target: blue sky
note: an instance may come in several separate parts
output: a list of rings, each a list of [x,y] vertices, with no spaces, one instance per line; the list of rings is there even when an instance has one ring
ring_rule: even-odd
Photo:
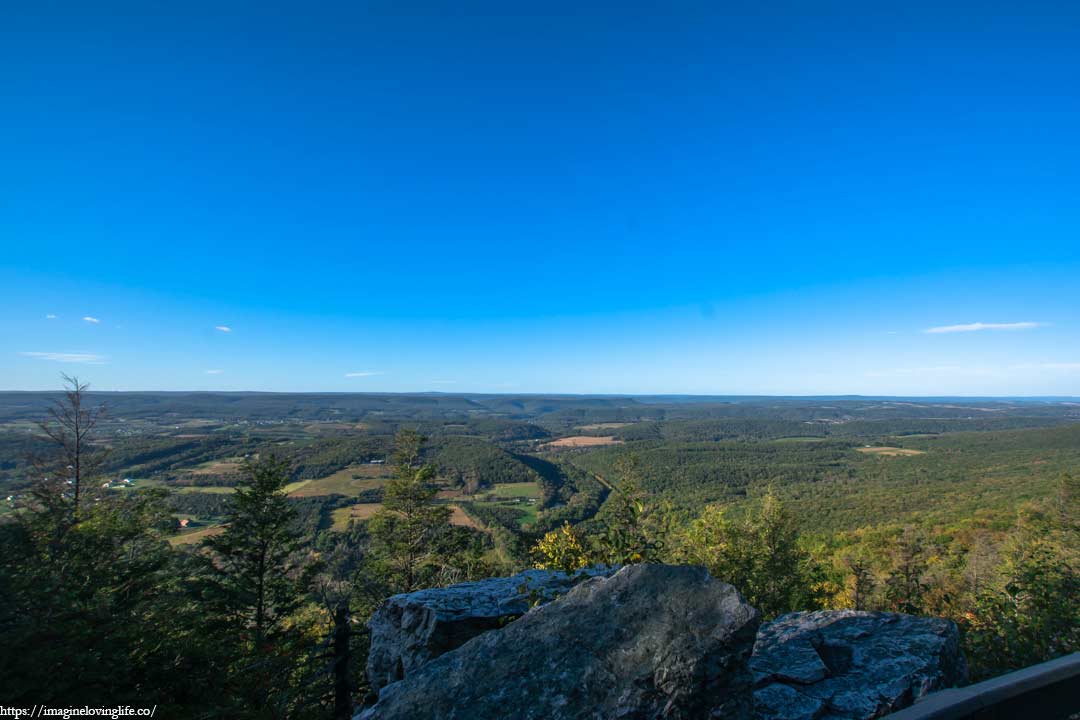
[[[126,3],[41,2],[8,9],[0,33],[0,318],[0,371],[5,389],[55,389],[60,372],[77,373],[100,389],[192,389],[633,393],[1080,395],[1080,7],[1070,3],[654,3]]]

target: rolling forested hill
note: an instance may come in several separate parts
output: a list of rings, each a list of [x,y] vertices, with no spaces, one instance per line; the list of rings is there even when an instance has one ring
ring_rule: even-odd
[[[1008,521],[1019,503],[1047,496],[1062,475],[1080,470],[1080,423],[1043,428],[979,432],[963,431],[931,435],[868,435],[862,438],[825,438],[700,442],[637,441],[574,453],[570,462],[599,475],[612,474],[617,459],[629,451],[637,456],[645,489],[669,499],[678,506],[691,509],[707,503],[735,502],[759,495],[770,487],[791,500],[790,508],[808,530],[843,530],[883,522],[953,522],[974,518]]]
[[[224,499],[241,479],[244,460],[272,455],[288,463],[291,496],[331,503],[311,516],[322,531],[338,530],[377,511],[393,457],[394,432],[407,427],[427,437],[422,457],[436,468],[441,501],[451,506],[460,522],[486,529],[506,552],[519,553],[542,534],[565,523],[587,523],[600,512],[621,480],[618,467],[628,457],[635,458],[640,489],[687,520],[708,504],[721,504],[740,514],[770,489],[782,497],[804,533],[820,537],[867,528],[1004,528],[1022,504],[1048,496],[1063,476],[1080,468],[1080,404],[1067,400],[828,398],[689,398],[213,393],[103,393],[89,396],[109,408],[98,442],[106,454],[101,480],[171,490],[178,517],[201,529],[219,522]],[[10,512],[36,475],[29,456],[47,449],[34,426],[55,393],[0,393],[0,494],[13,498],[0,506],[0,517]]]
[[[1055,478],[1080,464],[1080,404],[1069,400],[829,398],[747,398],[224,393],[98,393],[88,398],[109,408],[100,441],[109,454],[102,471],[161,485],[211,492],[235,485],[243,458],[271,454],[289,461],[293,481],[352,495],[377,489],[357,476],[374,477],[391,458],[394,432],[408,426],[431,438],[424,452],[448,488],[470,495],[515,482],[534,487],[540,507],[528,516],[539,530],[560,519],[582,520],[595,512],[605,492],[594,476],[611,477],[618,459],[632,453],[639,462],[644,489],[688,511],[709,503],[743,503],[771,487],[793,501],[792,510],[809,529],[833,530],[886,521],[1006,514],[1017,503],[1044,494]],[[0,393],[0,492],[16,493],[32,479],[27,457],[42,446],[31,421],[42,418],[55,393]]]

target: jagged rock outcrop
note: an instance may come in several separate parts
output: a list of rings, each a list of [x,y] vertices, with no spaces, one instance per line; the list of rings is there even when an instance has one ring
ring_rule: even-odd
[[[630,718],[749,717],[748,675],[739,667],[757,616],[728,585],[709,579],[702,569],[644,565],[627,568],[611,579],[584,580],[557,572],[533,570],[522,574],[394,596],[373,616],[369,676],[380,693],[379,703],[364,713],[364,718]],[[928,692],[962,683],[967,673],[955,625],[945,620],[889,613],[825,611],[788,614],[761,627],[750,663],[756,720],[869,720],[906,707]],[[604,579],[616,570],[599,567],[588,574]]]
[[[513,718],[518,720],[683,719],[714,717],[747,720],[752,716],[752,682],[748,663],[760,616],[731,586],[711,578],[703,568],[686,566],[638,565],[623,568],[611,577],[588,579],[554,601],[534,609],[500,630],[484,633],[406,674],[405,679],[382,688],[378,703],[359,715],[364,720],[398,720],[424,718],[435,720],[479,720]]]
[[[429,661],[460,646],[475,636],[499,627],[529,611],[532,606],[552,601],[589,577],[608,577],[619,569],[597,566],[570,574],[549,570],[529,570],[510,577],[488,579],[392,596],[375,613],[368,624],[371,635],[371,647],[368,658],[367,675],[372,688],[377,691],[388,684],[402,679]]]
[[[791,613],[761,627],[751,662],[755,680],[755,713],[757,720],[871,720],[908,706],[929,692],[955,685],[966,680],[966,665],[960,649],[957,627],[952,622],[938,618],[916,617],[902,614],[845,610]]]

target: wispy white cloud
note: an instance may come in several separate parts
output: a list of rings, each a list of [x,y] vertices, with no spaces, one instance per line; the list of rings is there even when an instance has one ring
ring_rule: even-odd
[[[58,315],[50,313],[45,315],[45,319],[50,320],[57,319]]]
[[[222,374],[225,372],[221,369],[210,369],[205,371],[206,374],[211,375],[217,375]]]
[[[106,356],[90,353],[39,352],[28,352],[19,352],[20,355],[27,357],[50,361],[68,363],[91,364],[104,364],[107,360]]]
[[[98,324],[101,322],[100,319],[90,316],[84,316],[82,319],[86,322],[93,324]]]
[[[230,326],[220,325],[213,328],[216,330],[223,333],[231,333],[232,329]]]
[[[382,372],[374,371],[367,371],[363,372],[353,372],[345,373],[345,378],[352,378],[367,377],[379,375],[383,374]]]
[[[975,323],[927,328],[924,332],[931,334],[939,334],[965,332],[972,332],[986,330],[1019,330],[1030,329],[1044,326],[1048,323],[1038,322],[989,323],[976,322]]]

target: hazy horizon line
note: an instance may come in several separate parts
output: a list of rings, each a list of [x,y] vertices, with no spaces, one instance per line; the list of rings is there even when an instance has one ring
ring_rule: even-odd
[[[854,399],[893,399],[926,400],[930,399],[1009,400],[1080,400],[1080,395],[997,395],[975,394],[938,394],[916,395],[840,393],[702,393],[680,392],[565,392],[558,391],[544,392],[533,391],[511,392],[468,391],[450,392],[442,390],[375,391],[301,390],[240,390],[176,389],[170,390],[150,389],[100,390],[90,386],[87,391],[92,394],[200,394],[328,395],[361,395],[382,396],[441,395],[449,397],[472,396],[502,396],[622,398],[737,398]],[[25,393],[39,393],[62,394],[63,389],[0,389],[0,394]]]

